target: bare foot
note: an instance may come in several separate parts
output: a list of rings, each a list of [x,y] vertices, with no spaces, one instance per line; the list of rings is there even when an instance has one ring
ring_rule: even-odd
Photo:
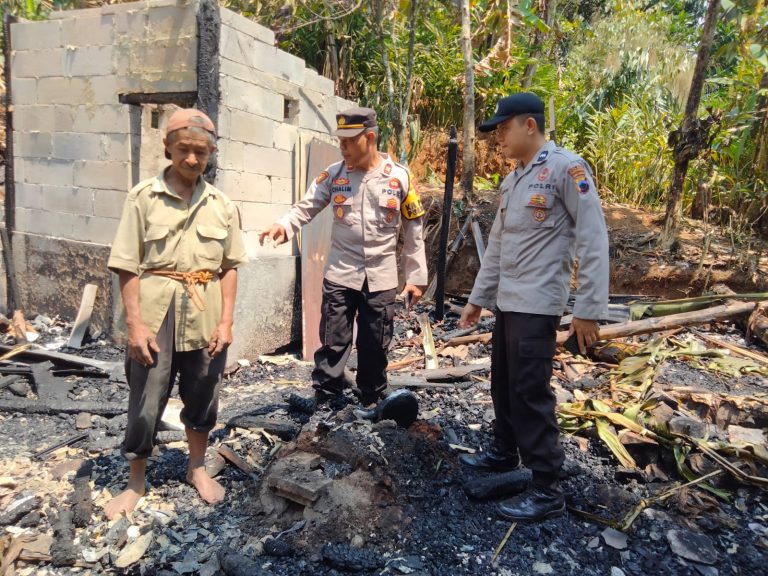
[[[187,477],[187,482],[196,488],[201,498],[209,504],[216,504],[220,502],[224,499],[225,489],[215,480],[210,477],[206,472],[204,467],[200,466],[188,470]]]
[[[145,485],[142,483],[140,488],[133,487],[130,485],[121,493],[110,500],[104,507],[105,514],[110,521],[125,513],[129,513],[133,511],[138,503],[145,493]]]

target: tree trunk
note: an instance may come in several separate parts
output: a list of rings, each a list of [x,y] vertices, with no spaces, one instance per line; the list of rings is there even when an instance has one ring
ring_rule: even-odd
[[[400,118],[396,110],[396,104],[393,75],[385,39],[384,28],[384,11],[386,0],[379,0],[376,4],[376,27],[381,53],[382,63],[384,67],[387,91],[389,123],[393,126],[396,145],[399,139],[399,135],[402,129],[400,122]],[[399,150],[395,149],[395,156],[399,156]],[[386,142],[382,142],[382,146],[386,147]]]
[[[676,239],[680,221],[683,189],[689,163],[696,158],[703,141],[708,140],[708,130],[703,127],[697,116],[712,44],[720,6],[720,0],[709,0],[708,7],[704,23],[695,67],[681,128],[670,135],[669,143],[673,145],[675,162],[672,182],[669,190],[664,227],[659,243],[661,248],[667,250],[671,248]]]
[[[462,164],[461,186],[466,202],[471,202],[473,194],[473,183],[475,167],[475,118],[474,95],[474,65],[471,38],[470,0],[461,0],[462,47],[465,77],[463,99],[464,110],[463,119],[463,141]]]
[[[531,52],[531,62],[526,65],[521,83],[523,89],[528,90],[532,84],[538,65],[538,61],[541,59],[543,43],[545,38],[545,34],[537,28],[534,34],[533,44]],[[556,0],[544,0],[544,12],[541,17],[550,28],[553,26],[556,7]]]
[[[400,125],[402,128],[398,135],[397,147],[399,156],[399,161],[404,164],[407,160],[406,145],[406,140],[408,120],[411,105],[413,85],[413,69],[415,54],[415,36],[417,9],[417,4],[418,0],[411,0],[410,4],[408,25],[409,33],[409,39],[404,94],[401,98],[400,109]]]

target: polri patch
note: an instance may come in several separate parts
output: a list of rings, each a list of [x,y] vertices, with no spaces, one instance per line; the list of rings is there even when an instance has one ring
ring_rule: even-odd
[[[544,182],[549,178],[550,174],[550,173],[549,169],[545,167],[540,171],[538,175],[538,179],[540,182]]]
[[[548,211],[542,208],[537,208],[533,210],[533,217],[536,222],[544,222],[548,217]]]
[[[399,180],[392,178],[389,182],[389,187],[395,190],[399,190],[401,186]]]

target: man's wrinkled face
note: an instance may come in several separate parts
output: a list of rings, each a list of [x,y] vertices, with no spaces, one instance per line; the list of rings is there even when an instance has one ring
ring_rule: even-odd
[[[339,142],[340,150],[346,164],[353,167],[359,166],[367,155],[369,151],[369,140],[376,137],[371,133],[364,132],[354,137],[339,137]]]
[[[182,178],[190,182],[195,181],[205,171],[212,153],[216,149],[211,143],[210,136],[206,133],[183,129],[172,133],[164,141],[167,150],[171,157],[173,167]]]

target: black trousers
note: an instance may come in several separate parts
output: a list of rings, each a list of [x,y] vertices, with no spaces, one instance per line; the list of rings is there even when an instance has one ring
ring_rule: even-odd
[[[523,462],[533,473],[535,482],[549,483],[557,479],[559,471],[564,461],[564,454],[560,441],[560,434],[555,415],[556,399],[550,385],[552,373],[552,363],[556,347],[556,331],[560,317],[523,313],[498,311],[493,336],[491,389],[495,413],[495,441],[499,450],[512,451],[518,448]]]
[[[312,375],[314,389],[331,394],[339,394],[344,388],[344,369],[352,349],[353,327],[356,314],[358,319],[357,347],[358,355],[358,368],[356,382],[365,403],[374,402],[387,385],[387,354],[393,335],[396,289],[376,292],[370,292],[366,281],[361,291],[352,289],[324,280],[320,330],[321,348],[314,353],[315,366]]]
[[[151,456],[157,431],[177,376],[179,376],[179,394],[184,406],[179,417],[185,426],[199,432],[208,432],[214,428],[217,419],[219,394],[226,364],[226,351],[212,359],[207,348],[189,351],[176,351],[174,343],[175,325],[175,308],[173,300],[167,314],[156,335],[156,340],[160,353],[151,352],[155,362],[150,366],[144,366],[126,356],[126,373],[129,389],[128,421],[121,452],[129,460],[142,459]]]

